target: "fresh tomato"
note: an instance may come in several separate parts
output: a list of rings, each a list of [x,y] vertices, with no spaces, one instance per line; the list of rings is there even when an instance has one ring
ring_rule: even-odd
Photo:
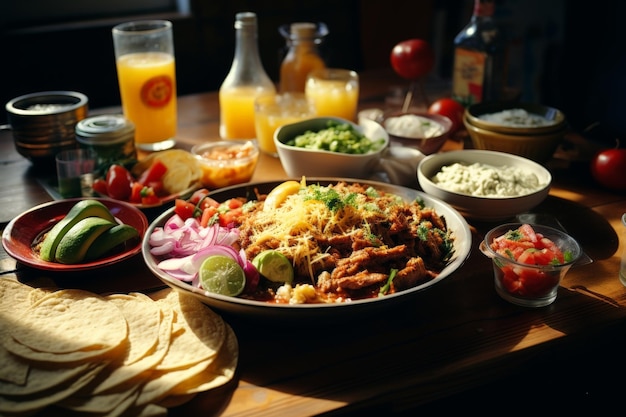
[[[429,43],[420,39],[410,39],[401,42],[394,46],[391,52],[390,59],[392,67],[397,74],[406,79],[415,80],[427,75],[432,69],[434,65],[435,57],[434,52]]]
[[[201,218],[200,223],[202,227],[206,227],[213,224],[219,217],[217,207],[211,206],[209,206],[202,211],[202,215]]]
[[[142,184],[146,186],[153,182],[161,181],[163,177],[167,171],[167,166],[157,159],[155,159],[148,169],[141,174],[137,181]]]
[[[242,209],[241,207],[235,208],[219,214],[219,224],[223,227],[227,227],[231,226],[237,222],[237,220],[242,213]]]
[[[144,186],[140,193],[141,195],[141,203],[148,206],[152,205],[156,205],[160,203],[160,198],[155,194],[154,190],[150,187]]]
[[[132,185],[131,190],[131,194],[128,200],[132,203],[138,204],[141,203],[141,192],[144,187],[143,185],[138,182],[134,182]]]
[[[202,199],[208,196],[209,192],[209,190],[205,188],[201,188],[201,189],[196,190],[189,199],[188,201],[194,204],[198,204]]]
[[[448,117],[452,122],[451,134],[463,126],[463,120],[465,108],[461,103],[454,99],[450,98],[441,98],[434,101],[428,108],[428,113],[442,115]]]
[[[181,219],[186,220],[192,217],[195,217],[196,211],[196,207],[194,204],[187,201],[183,199],[175,199],[174,211]]]
[[[130,173],[127,169],[120,165],[115,164],[110,166],[107,172],[106,178],[107,190],[108,196],[120,200],[127,200],[131,194],[131,185],[133,181],[132,175]]]
[[[607,188],[619,191],[626,191],[626,148],[615,148],[599,151],[593,158],[591,162],[591,172],[593,177],[598,183]]]
[[[101,195],[108,196],[107,184],[106,180],[101,178],[96,178],[98,179],[95,179],[92,185],[92,189],[97,193]]]

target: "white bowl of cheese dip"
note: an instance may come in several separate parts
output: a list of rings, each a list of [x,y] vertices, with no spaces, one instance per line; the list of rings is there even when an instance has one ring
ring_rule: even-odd
[[[476,220],[490,222],[506,220],[527,212],[541,203],[549,193],[552,177],[549,171],[541,165],[527,158],[503,152],[484,150],[459,150],[429,155],[420,162],[417,169],[418,182],[423,191],[448,203],[466,217]]]

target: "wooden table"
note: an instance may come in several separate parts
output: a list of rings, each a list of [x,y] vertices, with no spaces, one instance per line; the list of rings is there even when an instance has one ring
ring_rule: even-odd
[[[626,321],[626,291],[617,278],[621,254],[626,248],[620,217],[626,210],[626,195],[602,190],[591,181],[584,162],[553,161],[550,166],[554,179],[549,198],[532,212],[553,214],[581,244],[594,263],[572,268],[563,282],[556,302],[546,308],[528,309],[508,304],[495,294],[491,264],[476,248],[490,225],[470,221],[473,235],[472,253],[464,266],[446,280],[400,305],[374,315],[329,323],[274,323],[268,320],[223,315],[235,330],[240,342],[240,361],[237,379],[230,385],[198,397],[181,408],[172,410],[172,415],[260,416],[357,415],[365,411],[387,415],[420,407],[427,411],[451,410],[463,399],[462,410],[489,410],[498,400],[496,393],[520,410],[534,397],[557,400],[559,410],[581,410],[580,406],[590,406],[596,411],[610,404],[613,397],[621,407],[616,391],[598,392],[611,386],[599,380],[613,377],[625,368],[619,352],[626,347],[624,332]],[[10,132],[0,132],[0,213],[2,225],[26,209],[51,199],[36,180],[44,174],[15,152]],[[217,139],[219,111],[216,92],[179,97],[179,146],[186,149],[194,144]],[[82,280],[74,285],[96,291],[120,291],[143,290],[161,285],[138,258],[130,269]],[[375,73],[362,83],[367,86],[361,100],[362,107],[371,107],[388,93],[389,82]],[[286,177],[278,159],[262,155],[253,181],[278,180]],[[0,273],[6,277],[29,278],[43,273],[20,266],[2,250],[0,257]],[[444,149],[461,148],[461,142],[450,141]],[[120,109],[99,109],[95,112],[108,112]]]

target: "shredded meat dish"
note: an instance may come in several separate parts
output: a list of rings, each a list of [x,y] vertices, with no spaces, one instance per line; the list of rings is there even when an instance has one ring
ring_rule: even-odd
[[[414,287],[435,278],[450,260],[453,253],[453,241],[444,218],[418,201],[406,202],[400,197],[377,190],[367,185],[341,182],[330,186],[309,185],[296,194],[288,196],[280,209],[270,213],[263,209],[263,195],[249,205],[245,216],[240,217],[240,244],[250,260],[265,249],[280,250],[294,265],[295,279],[291,286],[296,288],[300,285],[313,286],[316,295],[304,302],[342,302],[388,294]],[[245,297],[276,302],[276,288],[260,287],[256,294]],[[389,280],[393,270],[395,275]]]

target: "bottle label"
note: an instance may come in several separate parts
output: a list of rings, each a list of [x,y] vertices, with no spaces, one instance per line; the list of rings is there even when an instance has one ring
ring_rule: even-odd
[[[456,48],[455,53],[453,75],[452,96],[466,106],[482,101],[483,97],[483,88],[485,69],[487,61],[487,54],[477,51],[469,50],[461,48]]]

